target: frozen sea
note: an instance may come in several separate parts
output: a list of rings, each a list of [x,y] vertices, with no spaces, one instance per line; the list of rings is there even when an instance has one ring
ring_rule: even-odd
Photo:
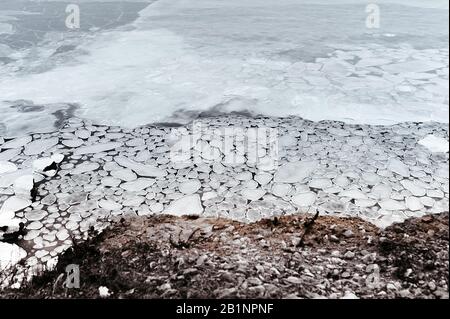
[[[409,121],[423,122],[427,121],[448,122],[449,109],[448,84],[448,0],[374,1],[379,7],[379,28],[367,28],[367,2],[354,0],[327,1],[271,0],[187,0],[129,1],[48,1],[0,0],[0,136],[14,136],[29,132],[52,131],[69,116],[78,116],[102,124],[130,127],[157,122],[186,122],[200,112],[209,111],[227,112],[242,111],[273,116],[297,115],[310,120],[337,120],[349,123],[388,124]],[[69,3],[79,3],[81,23],[79,30],[71,30],[66,27],[66,8]]]

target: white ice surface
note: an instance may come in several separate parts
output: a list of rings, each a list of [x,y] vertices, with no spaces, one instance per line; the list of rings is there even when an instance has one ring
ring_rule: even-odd
[[[439,153],[444,153],[449,152],[449,141],[446,139],[434,136],[435,135],[429,135],[423,139],[419,141],[419,144],[422,145],[428,149],[432,152]]]
[[[4,270],[14,266],[15,265],[22,259],[26,257],[27,254],[26,254],[25,250],[14,244],[11,244],[0,242],[0,271],[4,271]],[[0,286],[1,288],[2,286],[3,282]]]
[[[387,3],[408,3],[404,1],[382,1],[385,27],[379,30],[370,30],[365,27],[365,6],[355,1],[340,1],[351,5],[332,5],[333,1],[320,1],[323,5],[305,5],[308,1],[301,2],[290,0],[196,0],[161,0],[142,10],[140,18],[131,25],[80,40],[78,48],[87,54],[74,56],[73,60],[62,62],[41,72],[23,72],[18,69],[0,69],[0,101],[27,99],[37,104],[50,104],[48,113],[40,113],[38,127],[52,122],[46,118],[58,107],[58,103],[77,103],[81,105],[76,114],[105,124],[117,124],[130,127],[169,119],[179,110],[196,112],[213,109],[224,111],[251,111],[255,113],[276,116],[298,115],[311,120],[340,120],[351,123],[390,124],[406,121],[429,121],[448,122],[448,32],[445,27],[448,23],[448,12],[443,1],[413,1],[412,5],[423,8],[393,5]],[[4,101],[0,106],[3,125],[20,130],[22,120],[34,121],[31,115],[19,114]],[[48,59],[56,44],[51,42],[36,49],[36,64]]]

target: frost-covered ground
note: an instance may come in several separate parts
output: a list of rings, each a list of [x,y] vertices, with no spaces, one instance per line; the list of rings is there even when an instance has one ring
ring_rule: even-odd
[[[244,110],[275,116],[297,115],[312,120],[331,119],[353,123],[390,124],[405,121],[448,121],[448,4],[443,1],[380,1],[380,29],[366,28],[366,1],[324,1],[206,0],[194,1],[160,0],[148,6],[144,3],[115,2],[111,3],[81,2],[81,29],[75,32],[65,29],[65,3],[3,0],[0,4],[0,62],[0,109],[2,113],[1,132],[13,135],[28,130],[50,129],[62,117],[74,114],[103,123],[130,127],[154,122],[182,120],[187,111],[194,112],[215,108],[223,111]]]

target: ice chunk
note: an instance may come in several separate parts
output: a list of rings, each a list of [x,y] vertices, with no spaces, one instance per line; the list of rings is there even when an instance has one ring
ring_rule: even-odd
[[[443,138],[434,136],[435,135],[429,135],[418,142],[421,145],[425,147],[429,150],[434,153],[444,153],[449,152],[449,141]]]

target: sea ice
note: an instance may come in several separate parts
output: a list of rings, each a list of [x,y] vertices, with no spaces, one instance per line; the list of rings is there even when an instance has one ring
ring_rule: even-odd
[[[449,141],[443,138],[434,136],[435,135],[429,135],[424,138],[418,142],[421,145],[425,147],[429,150],[434,153],[445,153],[449,152]]]

